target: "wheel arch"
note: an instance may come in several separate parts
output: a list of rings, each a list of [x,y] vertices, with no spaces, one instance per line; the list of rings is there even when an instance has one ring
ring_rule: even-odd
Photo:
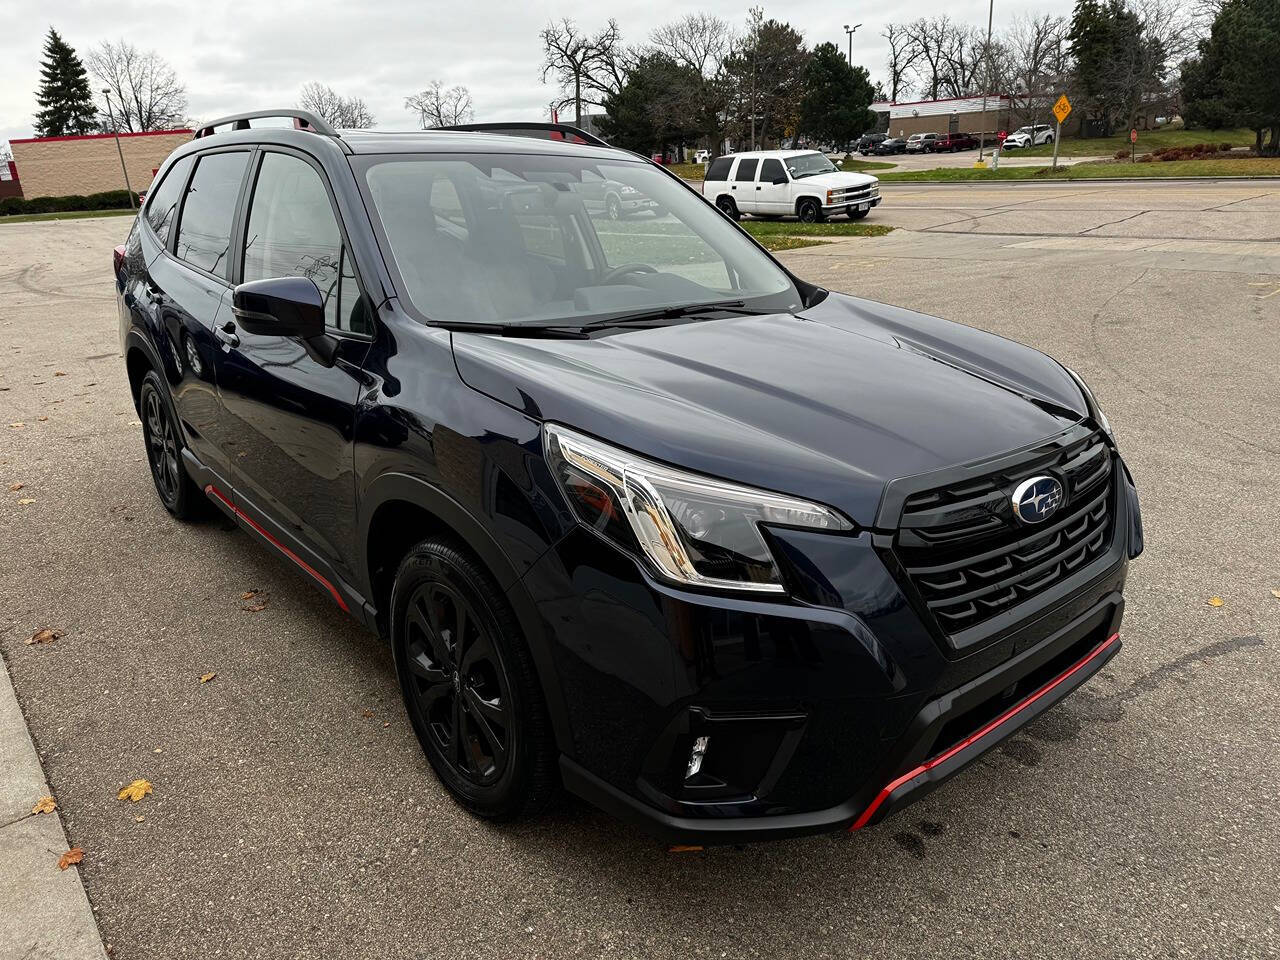
[[[521,574],[494,537],[481,522],[454,499],[422,478],[394,472],[381,475],[368,487],[361,501],[362,571],[367,578],[369,618],[381,635],[390,636],[387,620],[392,583],[401,560],[414,545],[433,535],[450,537],[472,552],[504,593],[513,610],[529,648],[549,710],[557,743],[562,751],[569,751],[571,743],[566,710],[552,659],[552,647],[545,622],[521,580]]]
[[[817,204],[820,212],[823,205],[822,198],[812,194],[803,194],[795,198],[793,209],[793,213],[798,217],[802,205],[808,201],[812,201]]]
[[[151,344],[135,329],[128,333],[125,346],[126,368],[130,389],[135,411],[139,411],[140,393],[142,380],[148,370],[155,370],[163,376],[164,367]]]

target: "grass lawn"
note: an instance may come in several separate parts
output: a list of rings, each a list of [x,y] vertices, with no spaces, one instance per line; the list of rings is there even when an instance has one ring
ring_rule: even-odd
[[[0,224],[32,222],[49,220],[76,219],[129,215],[133,215],[136,211],[124,209],[116,210],[80,211],[35,214],[24,214],[4,216],[0,216]]]
[[[779,236],[762,236],[757,238],[763,247],[771,251],[783,251],[818,245],[824,245],[827,241],[814,238]]]
[[[744,219],[740,225],[769,250],[777,251],[795,249],[824,243],[831,239],[846,237],[876,237],[886,235],[894,229],[888,225],[844,222],[808,223],[775,221],[760,221]]]
[[[1176,146],[1187,146],[1203,143],[1230,143],[1234,146],[1252,146],[1255,142],[1255,136],[1252,130],[1242,128],[1212,131],[1203,129],[1189,130],[1170,130],[1140,131],[1137,146],[1138,153],[1150,152],[1163,147]],[[1129,132],[1125,130],[1112,137],[1087,139],[1064,137],[1061,142],[1058,156],[1113,156],[1120,150],[1130,150]],[[1008,156],[1034,156],[1053,157],[1053,145],[1049,144],[1037,147],[1009,151]]]
[[[940,182],[1018,180],[1071,180],[1117,178],[1265,176],[1280,176],[1280,158],[1240,158],[1141,163],[1122,161],[1107,163],[1092,163],[1061,167],[1055,172],[1049,167],[1003,167],[998,170],[966,168],[944,168],[881,174],[880,179],[887,182]]]

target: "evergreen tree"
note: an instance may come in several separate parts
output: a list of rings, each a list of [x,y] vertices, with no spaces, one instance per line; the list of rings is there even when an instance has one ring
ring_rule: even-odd
[[[1182,77],[1187,122],[1212,128],[1241,125],[1254,129],[1258,153],[1280,154],[1280,71],[1275,68],[1280,59],[1280,0],[1227,0],[1217,14],[1209,37],[1201,41],[1197,56],[1183,66]]]
[[[800,130],[819,143],[836,146],[848,144],[875,124],[875,116],[868,109],[875,93],[865,68],[851,66],[834,43],[826,42],[815,47],[807,63],[804,79],[804,91],[800,106]]]
[[[44,59],[41,66],[41,84],[36,96],[40,109],[35,118],[36,136],[45,137],[87,134],[97,129],[97,109],[94,104],[87,73],[83,64],[72,48],[50,27],[44,49]]]
[[[695,69],[678,64],[662,53],[650,53],[640,57],[632,67],[622,88],[604,98],[605,115],[597,121],[601,133],[614,145],[646,154],[671,144],[683,144],[695,141],[706,133],[703,89],[705,81]]]

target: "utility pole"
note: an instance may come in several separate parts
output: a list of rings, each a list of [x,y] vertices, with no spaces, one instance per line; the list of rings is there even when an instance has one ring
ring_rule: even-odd
[[[751,7],[749,13],[753,26],[752,70],[750,111],[751,115],[751,150],[756,150],[756,70],[760,29],[763,16],[763,7]]]
[[[983,86],[984,91],[983,96],[981,116],[980,146],[979,163],[983,161],[985,146],[985,119],[987,111],[987,99],[991,78],[991,68],[990,55],[993,12],[993,6],[994,0],[989,0],[989,14],[984,51],[985,71]]]
[[[105,87],[102,91],[106,103],[110,126],[114,135],[130,205],[131,210],[136,209],[133,192],[130,183],[120,141],[118,128],[114,120],[110,102],[110,89]]]
[[[846,23],[843,28],[847,35],[848,39],[848,61],[850,66],[852,66],[852,36],[862,24],[856,24],[851,27]]]

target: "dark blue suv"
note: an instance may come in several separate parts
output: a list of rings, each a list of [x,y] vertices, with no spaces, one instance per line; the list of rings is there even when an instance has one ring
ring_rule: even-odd
[[[114,264],[124,351],[157,492],[168,511],[185,520],[212,504],[291,560],[335,605],[389,639],[408,714],[431,765],[458,802],[480,815],[502,820],[535,814],[561,786],[682,842],[737,841],[867,825],[935,786],[1083,683],[1117,652],[1127,562],[1143,549],[1137,495],[1106,420],[1081,378],[1038,351],[965,326],[821,289],[793,275],[718,211],[663,168],[566,126],[530,125],[396,134],[336,131],[312,115],[287,110],[291,128],[257,126],[258,113],[215,122],[167,160]],[[584,200],[604,181],[652,215],[617,219],[592,215]]]

